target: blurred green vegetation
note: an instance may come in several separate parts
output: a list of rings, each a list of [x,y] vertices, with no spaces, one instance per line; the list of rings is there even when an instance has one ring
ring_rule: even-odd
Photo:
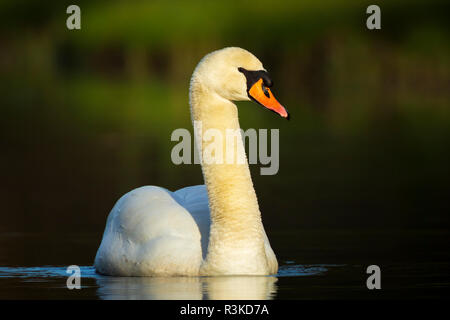
[[[170,160],[170,133],[178,127],[191,128],[188,101],[189,79],[196,64],[207,53],[226,46],[240,46],[254,53],[272,74],[276,96],[290,111],[293,120],[287,122],[251,103],[239,103],[242,128],[280,128],[280,172],[274,176],[259,176],[258,165],[251,167],[265,222],[273,228],[326,227],[373,227],[448,226],[450,207],[450,82],[449,3],[444,1],[377,1],[382,11],[382,30],[370,31],[365,28],[367,1],[80,1],[82,30],[68,31],[65,25],[68,1],[9,1],[0,2],[0,80],[2,156],[0,160],[2,171],[1,197],[3,221],[0,230],[60,230],[64,225],[101,232],[108,212],[120,195],[138,186],[152,184],[174,189],[203,182],[200,167],[189,165],[174,166]]]

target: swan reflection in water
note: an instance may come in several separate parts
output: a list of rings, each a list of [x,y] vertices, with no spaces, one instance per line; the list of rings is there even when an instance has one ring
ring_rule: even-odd
[[[96,294],[102,299],[131,299],[172,300],[200,300],[204,299],[225,300],[261,300],[272,299],[276,293],[276,286],[277,278],[273,276],[231,276],[209,277],[111,277],[103,276],[95,278],[99,287]]]
[[[319,275],[326,273],[329,269],[340,265],[323,264],[319,265],[298,265],[290,261],[285,265],[280,266],[277,276],[227,276],[205,277],[115,277],[98,275],[93,266],[80,266],[81,281],[82,289],[95,288],[95,294],[98,298],[111,300],[120,299],[136,299],[175,300],[200,300],[204,299],[227,300],[262,300],[275,298],[278,290],[277,280],[281,277],[299,277]],[[56,281],[60,283],[60,287],[55,287],[67,292],[66,281],[68,276],[67,267],[55,266],[44,266],[42,267],[0,267],[0,279],[16,279],[20,282],[22,287],[29,282],[33,284],[37,281],[52,283]],[[90,285],[94,281],[96,285]]]
[[[101,276],[95,273],[92,267],[91,271],[95,276],[96,282],[98,286],[97,292],[97,296],[102,299],[143,299],[166,300],[202,300],[206,299],[219,300],[269,300],[275,298],[278,288],[276,283],[279,277],[298,277],[318,275],[324,274],[329,268],[339,266],[330,264],[310,265],[298,265],[288,261],[288,265],[281,265],[277,276],[227,276],[205,277],[117,277]]]

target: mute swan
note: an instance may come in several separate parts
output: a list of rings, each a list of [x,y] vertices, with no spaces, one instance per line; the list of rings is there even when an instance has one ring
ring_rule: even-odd
[[[120,276],[151,276],[242,275],[268,275],[277,273],[278,264],[263,227],[256,195],[253,186],[247,161],[242,164],[235,163],[229,164],[207,163],[203,161],[202,168],[205,185],[187,187],[174,192],[155,186],[145,186],[131,191],[120,198],[108,216],[103,238],[95,258],[95,269],[102,274]],[[190,91],[190,108],[196,136],[200,137],[199,152],[212,143],[201,139],[201,131],[195,124],[201,122],[204,130],[213,128],[223,133],[228,129],[239,130],[237,106],[231,101],[254,101],[285,118],[289,117],[287,110],[275,99],[269,88],[273,84],[261,62],[251,53],[241,48],[229,47],[208,54],[198,64],[191,78]],[[236,149],[245,157],[242,139],[238,139]]]

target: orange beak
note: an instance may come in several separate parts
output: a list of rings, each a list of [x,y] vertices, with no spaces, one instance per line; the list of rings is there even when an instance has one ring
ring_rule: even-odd
[[[289,115],[287,111],[275,98],[269,88],[265,87],[263,83],[263,79],[259,79],[250,89],[248,92],[251,98],[252,98],[257,102],[266,108],[278,114],[284,118],[289,119]]]

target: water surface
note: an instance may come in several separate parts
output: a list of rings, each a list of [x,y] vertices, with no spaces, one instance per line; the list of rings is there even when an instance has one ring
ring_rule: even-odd
[[[101,235],[89,233],[76,233],[63,235],[31,233],[1,233],[0,238],[1,257],[0,264],[0,299],[190,299],[194,300],[209,299],[310,299],[447,298],[450,286],[448,250],[446,245],[447,233],[441,230],[390,231],[320,230],[304,230],[300,232],[286,230],[269,235],[278,256],[280,267],[277,276],[174,277],[110,277],[97,274],[92,263]],[[366,267],[371,264],[379,264],[382,272],[382,289],[374,291],[366,288]],[[65,269],[73,263],[81,267],[81,289],[69,290],[66,285],[68,274]],[[377,245],[370,244],[372,239],[380,239]]]

